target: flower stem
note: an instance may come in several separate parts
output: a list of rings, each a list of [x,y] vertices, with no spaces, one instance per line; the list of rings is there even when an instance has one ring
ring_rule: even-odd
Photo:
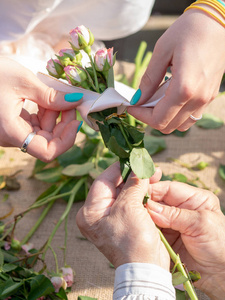
[[[122,124],[118,124],[118,125],[123,136],[131,152],[133,148],[132,146],[129,142],[127,136],[125,132]]]
[[[51,234],[44,247],[43,252],[42,258],[44,261],[46,253],[56,232],[61,224],[65,219],[69,213],[73,204],[76,194],[84,182],[85,182],[86,178],[84,177],[83,177],[76,183],[74,187],[71,191],[71,196],[70,194],[69,200],[67,204],[66,208],[64,212],[57,223]]]
[[[92,67],[94,75],[95,83],[95,87],[97,92],[99,93],[99,86],[98,81],[97,74],[94,64],[91,54],[90,53],[89,57]]]
[[[56,268],[56,272],[58,275],[59,271],[58,262],[57,256],[54,250],[50,244],[49,246],[50,250],[51,250],[55,261]]]
[[[169,244],[160,230],[159,231],[160,237],[167,250],[170,255],[171,258],[176,265],[176,266],[178,270],[182,275],[188,279],[184,284],[183,282],[184,287],[188,294],[191,300],[198,300],[197,296],[192,286],[188,276],[178,255],[174,252],[172,248]]]

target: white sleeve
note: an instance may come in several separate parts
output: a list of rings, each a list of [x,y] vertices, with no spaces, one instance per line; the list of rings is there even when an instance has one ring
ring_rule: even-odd
[[[120,266],[116,269],[114,287],[113,300],[175,300],[175,290],[172,284],[172,277],[171,273],[162,268],[158,266],[153,264],[141,263],[129,263]]]

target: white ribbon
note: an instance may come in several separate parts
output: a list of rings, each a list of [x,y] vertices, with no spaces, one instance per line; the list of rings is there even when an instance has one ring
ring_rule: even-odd
[[[117,82],[115,84],[115,88],[108,88],[101,94],[81,88],[70,85],[64,82],[46,74],[39,72],[37,75],[40,80],[48,86],[65,93],[83,93],[83,98],[80,105],[76,109],[80,112],[81,116],[86,123],[92,128],[97,131],[98,127],[95,120],[89,115],[94,112],[98,112],[106,109],[116,107],[118,114],[122,114],[130,104],[130,100],[135,92],[135,90],[129,87]],[[154,107],[164,96],[167,88],[169,84],[169,80],[167,80],[158,88],[156,92],[149,101],[140,107]],[[118,89],[120,92],[119,94]]]

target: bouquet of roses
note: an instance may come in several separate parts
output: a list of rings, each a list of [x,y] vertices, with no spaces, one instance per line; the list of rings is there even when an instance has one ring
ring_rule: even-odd
[[[70,41],[71,48],[61,50],[55,59],[50,59],[47,64],[48,73],[52,76],[59,79],[67,80],[69,84],[75,86],[101,94],[114,87],[113,67],[115,62],[115,53],[113,56],[113,48],[108,49],[104,48],[99,50],[94,54],[92,54],[91,46],[93,45],[94,39],[93,35],[90,30],[83,26],[79,26],[70,31],[71,43]],[[90,117],[95,120],[95,124],[99,130],[103,139],[105,146],[119,158],[123,178],[125,181],[131,170],[140,178],[150,178],[155,172],[154,164],[148,152],[144,146],[144,133],[143,129],[129,124],[126,113],[118,113],[118,107],[114,106],[100,111],[91,112]],[[183,283],[185,289],[191,299],[198,299],[191,284],[191,272],[187,274],[179,257],[173,250],[159,230],[161,238],[169,253],[175,265],[173,269],[173,282],[175,286],[181,283]],[[88,57],[88,63],[84,65],[82,57]]]

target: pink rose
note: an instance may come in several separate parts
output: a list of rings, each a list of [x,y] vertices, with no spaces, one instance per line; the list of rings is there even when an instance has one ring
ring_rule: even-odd
[[[57,276],[55,276],[51,278],[51,281],[55,289],[55,292],[59,292],[59,291],[61,287],[65,290],[67,289],[67,284],[65,280],[64,279],[64,278]]]
[[[84,49],[84,50],[93,44],[94,40],[94,36],[93,35],[89,29],[82,25],[81,25],[70,31],[70,36],[72,41],[71,45],[73,49],[78,51]]]
[[[47,68],[48,73],[52,76],[57,77],[55,78],[60,78],[60,76],[64,73],[62,65],[61,65],[59,60],[57,59],[50,59],[47,63],[46,70]]]
[[[59,52],[59,56],[61,56],[61,57],[65,55],[63,54],[66,54],[72,57],[74,57],[75,53],[73,49],[69,48],[70,49],[61,49]]]
[[[101,48],[103,49],[99,49],[95,54],[94,60],[96,69],[99,71],[107,71],[114,65],[113,48],[105,49],[107,48]]]
[[[74,281],[74,277],[72,268],[70,267],[65,267],[61,268],[61,269],[63,277],[66,282],[68,287],[71,287]]]
[[[70,48],[68,49],[62,49],[59,51],[59,55],[56,55],[59,60],[61,65],[65,67],[69,65],[79,64],[81,63],[82,55],[79,51],[76,51]]]
[[[77,86],[82,86],[82,82],[86,81],[87,77],[86,71],[81,67],[79,66],[68,66],[64,68],[65,74],[67,79],[70,84]]]

